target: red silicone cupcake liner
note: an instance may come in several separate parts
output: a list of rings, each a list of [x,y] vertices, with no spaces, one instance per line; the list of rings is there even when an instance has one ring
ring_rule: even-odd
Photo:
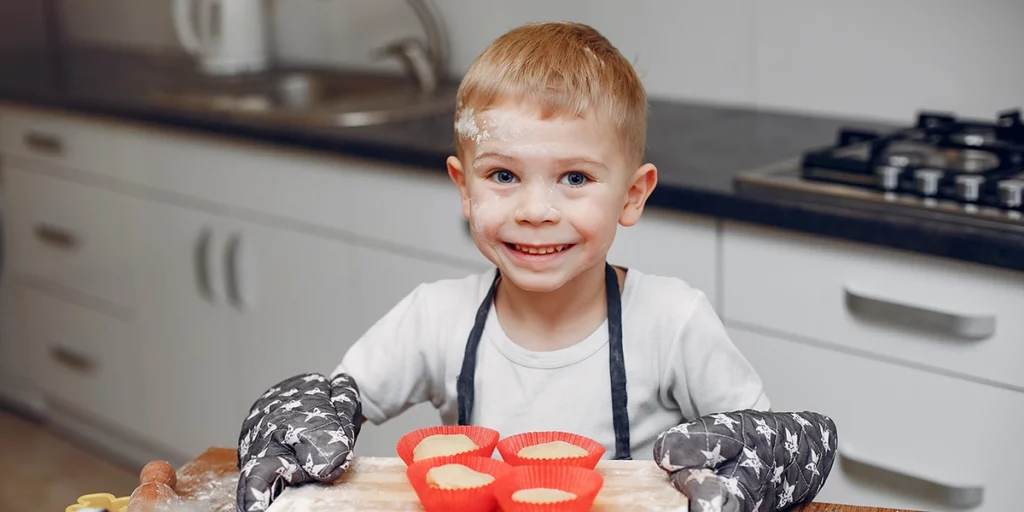
[[[590,510],[604,483],[603,477],[595,470],[570,466],[516,466],[495,482],[493,492],[503,512],[546,512],[550,511],[569,512],[582,512]],[[563,490],[574,494],[577,497],[571,500],[552,503],[537,504],[514,501],[512,497],[516,491],[531,488],[550,488]]]
[[[593,470],[606,451],[603,445],[587,437],[571,433],[552,431],[543,431],[541,432],[530,432],[514,435],[501,440],[496,447],[504,460],[512,466],[574,466]],[[581,447],[587,451],[587,456],[548,459],[523,458],[518,456],[519,451],[525,447],[560,440]]]
[[[491,457],[500,436],[497,431],[483,427],[473,426],[437,426],[412,431],[403,436],[399,441],[396,448],[397,454],[408,466],[415,462],[413,458],[414,448],[427,437],[434,435],[444,435],[463,434],[470,438],[478,447],[477,449],[457,454],[458,455],[475,455],[485,457]]]
[[[497,502],[494,492],[495,483],[510,471],[512,467],[501,461],[488,457],[465,455],[437,457],[422,460],[409,466],[406,472],[408,478],[426,512],[464,511],[469,512],[491,512],[497,508]],[[426,477],[429,469],[451,463],[462,464],[476,471],[489,474],[496,479],[490,483],[476,488],[455,490],[434,488],[427,484]]]

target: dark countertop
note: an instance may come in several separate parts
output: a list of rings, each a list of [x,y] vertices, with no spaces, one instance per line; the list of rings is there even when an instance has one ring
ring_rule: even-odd
[[[917,218],[898,217],[852,208],[758,198],[738,194],[732,186],[735,174],[798,156],[807,149],[832,143],[840,127],[886,128],[858,121],[685,103],[651,100],[648,133],[648,160],[659,168],[659,184],[648,203],[652,206],[739,221],[972,262],[995,267],[1024,271],[1024,235],[1008,230],[971,227]],[[27,104],[261,140],[272,143],[352,155],[423,167],[425,171],[445,172],[444,160],[452,151],[452,113],[431,118],[380,126],[323,130],[260,125],[239,120],[158,108],[146,99],[152,93],[187,80],[193,73],[189,64],[167,56],[128,54],[96,49],[72,51],[54,58],[41,54],[0,55],[0,98]]]

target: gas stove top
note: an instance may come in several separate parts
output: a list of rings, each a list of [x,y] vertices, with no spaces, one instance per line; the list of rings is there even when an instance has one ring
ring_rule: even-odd
[[[852,129],[841,129],[834,145],[805,152],[800,158],[744,173],[736,177],[735,186],[740,194],[859,207],[894,214],[926,217],[970,224],[1024,230],[1024,126],[1019,109],[1001,113],[994,122],[960,120],[949,114],[923,112],[919,114],[916,126],[885,133]]]

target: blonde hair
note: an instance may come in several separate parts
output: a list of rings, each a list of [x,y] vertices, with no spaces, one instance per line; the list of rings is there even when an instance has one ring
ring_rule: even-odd
[[[455,141],[457,153],[461,156],[467,136],[464,116],[472,116],[503,101],[526,102],[539,107],[544,118],[556,116],[577,117],[589,112],[614,123],[622,139],[623,147],[629,157],[639,163],[643,158],[646,141],[647,102],[644,88],[633,67],[607,39],[590,26],[569,22],[545,22],[521,26],[506,33],[491,43],[469,68],[458,89],[455,125]]]

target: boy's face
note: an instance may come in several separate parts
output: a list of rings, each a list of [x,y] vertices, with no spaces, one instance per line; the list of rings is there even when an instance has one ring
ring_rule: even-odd
[[[538,292],[554,291],[591,267],[604,263],[618,225],[631,226],[639,219],[644,203],[656,184],[656,170],[650,163],[637,168],[623,149],[614,125],[590,115],[582,118],[541,118],[539,110],[506,103],[476,114],[463,114],[459,121],[459,134],[467,139],[461,159],[454,157],[448,159],[449,174],[461,191],[464,216],[469,220],[474,239],[480,251],[499,268],[503,276],[522,289]]]

